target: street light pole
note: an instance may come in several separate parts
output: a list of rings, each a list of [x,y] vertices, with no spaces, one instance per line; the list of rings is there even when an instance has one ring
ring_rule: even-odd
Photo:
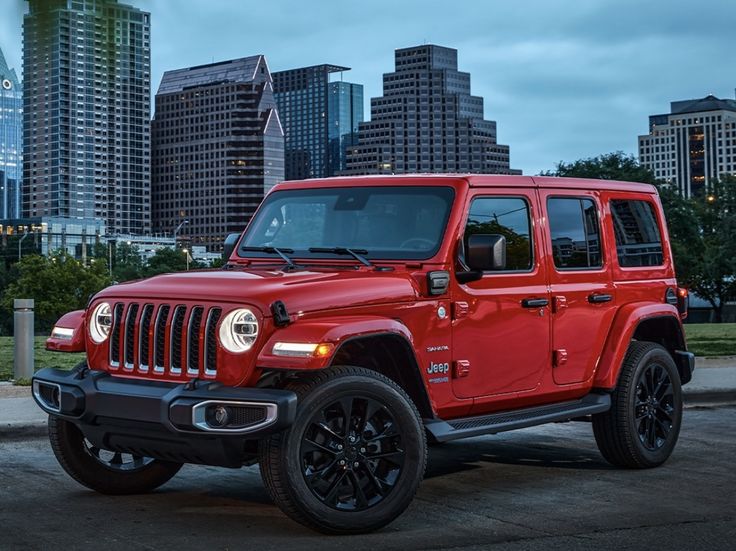
[[[180,230],[185,224],[189,224],[189,220],[185,219],[180,223],[174,231],[173,235],[174,239],[174,247],[176,250],[177,236],[177,235]]]
[[[185,253],[186,265],[186,269],[188,272],[189,268],[190,258],[188,249],[183,249],[184,254]]]
[[[24,232],[23,236],[20,239],[18,243],[18,261],[20,261],[22,257],[22,244],[25,238],[27,238],[29,234],[28,232]]]

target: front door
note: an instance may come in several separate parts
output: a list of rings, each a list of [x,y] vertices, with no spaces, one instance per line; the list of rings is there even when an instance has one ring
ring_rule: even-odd
[[[578,190],[540,190],[540,199],[547,213],[548,225],[548,235],[546,241],[548,265],[547,270],[550,284],[552,312],[553,377],[556,384],[561,385],[584,382],[592,377],[615,313],[615,289],[611,280],[610,259],[603,252],[612,250],[612,246],[602,247],[600,220],[600,199],[597,193]]]
[[[480,280],[462,284],[453,278],[453,390],[458,399],[495,395],[513,397],[514,393],[532,390],[538,386],[545,370],[550,369],[550,321],[549,298],[545,278],[545,268],[540,261],[540,208],[537,195],[533,189],[507,188],[491,190],[476,189],[469,199],[469,214],[463,238],[464,245],[471,234],[502,234],[506,239],[506,267],[502,270],[484,273]],[[458,265],[463,268],[463,248],[461,244]]]

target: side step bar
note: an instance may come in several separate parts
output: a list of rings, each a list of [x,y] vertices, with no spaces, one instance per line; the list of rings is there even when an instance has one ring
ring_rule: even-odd
[[[611,406],[611,399],[609,394],[603,394],[591,393],[577,400],[485,415],[455,419],[448,421],[434,419],[425,421],[425,427],[438,442],[445,442],[457,439],[496,433],[529,427],[554,422],[565,421],[609,410]]]

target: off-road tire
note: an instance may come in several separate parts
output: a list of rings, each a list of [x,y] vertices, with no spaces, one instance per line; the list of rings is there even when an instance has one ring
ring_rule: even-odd
[[[676,444],[680,429],[683,410],[680,378],[674,362],[668,351],[659,344],[641,341],[632,341],[625,357],[616,388],[611,396],[612,404],[609,411],[591,416],[596,442],[601,453],[608,462],[620,467],[641,469],[659,466],[669,458]],[[671,421],[669,431],[659,446],[655,445],[656,450],[648,448],[639,433],[642,422],[647,423],[646,418],[637,422],[637,414],[646,416],[647,406],[654,410],[654,414],[667,419],[664,413],[651,405],[636,405],[642,403],[637,394],[643,373],[659,366],[663,371],[657,373],[666,373],[671,385],[671,397],[667,398],[667,407],[673,407],[670,413]],[[650,423],[660,422],[653,418]],[[659,441],[655,433],[655,440],[658,445]]]
[[[414,496],[425,472],[427,452],[425,431],[417,409],[409,397],[395,382],[378,373],[361,367],[341,366],[319,372],[288,387],[298,395],[297,419],[289,429],[263,440],[260,447],[260,468],[264,484],[276,504],[293,520],[318,531],[330,534],[353,534],[374,531],[390,523],[408,507]],[[391,489],[374,504],[360,510],[338,510],[343,504],[330,505],[324,495],[320,497],[307,481],[304,464],[305,457],[302,446],[321,429],[314,421],[316,415],[322,415],[339,400],[347,400],[349,396],[353,405],[375,401],[383,406],[380,417],[384,414],[392,416],[390,424],[401,436],[392,443],[403,452],[403,465]],[[360,484],[358,476],[368,477],[369,460],[367,458],[348,479],[355,492],[354,504],[358,503],[357,494],[361,495],[363,503],[367,494],[357,488]],[[340,473],[337,459],[344,456],[334,455],[333,459],[324,462],[330,465],[336,481]],[[355,432],[367,441],[371,434],[363,420],[362,430]],[[365,444],[366,455],[371,454],[372,444]],[[343,416],[357,421],[358,413]],[[350,433],[351,428],[339,430],[341,435]],[[330,455],[307,451],[327,459]],[[373,414],[374,425],[380,425]],[[334,437],[329,435],[331,447]],[[320,475],[318,482],[325,480]],[[383,486],[376,482],[375,487]]]
[[[125,495],[146,493],[166,483],[180,470],[183,464],[156,460],[131,471],[121,471],[110,468],[98,460],[88,451],[83,434],[78,427],[71,422],[51,415],[48,423],[49,437],[53,452],[62,468],[74,479],[81,484],[102,494],[115,495]]]

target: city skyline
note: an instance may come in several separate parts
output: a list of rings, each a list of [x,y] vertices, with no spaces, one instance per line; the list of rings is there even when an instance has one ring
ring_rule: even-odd
[[[268,57],[272,72],[330,62],[352,67],[350,81],[364,84],[364,101],[380,96],[382,73],[392,62],[395,49],[429,42],[459,49],[461,67],[474,75],[474,93],[486,99],[486,118],[498,121],[500,142],[512,146],[512,165],[530,175],[553,168],[555,163],[617,150],[635,154],[643,120],[674,98],[699,98],[711,93],[719,97],[733,97],[734,80],[727,70],[734,41],[729,22],[736,7],[722,1],[706,0],[694,12],[683,1],[652,3],[592,1],[583,6],[569,1],[550,3],[529,1],[510,5],[461,3],[451,11],[437,2],[374,3],[370,11],[350,3],[323,2],[307,10],[297,10],[298,2],[283,2],[276,5],[235,4],[218,0],[177,2],[130,0],[136,7],[151,12],[154,23],[152,42],[152,83],[159,83],[164,70],[219,61],[261,53]],[[28,3],[16,0],[9,2],[0,26],[1,42],[10,66],[20,66],[20,24]],[[263,21],[263,26],[249,23],[247,36],[241,31],[244,22]],[[378,26],[370,13],[384,14]],[[264,23],[278,19],[279,29]]]

